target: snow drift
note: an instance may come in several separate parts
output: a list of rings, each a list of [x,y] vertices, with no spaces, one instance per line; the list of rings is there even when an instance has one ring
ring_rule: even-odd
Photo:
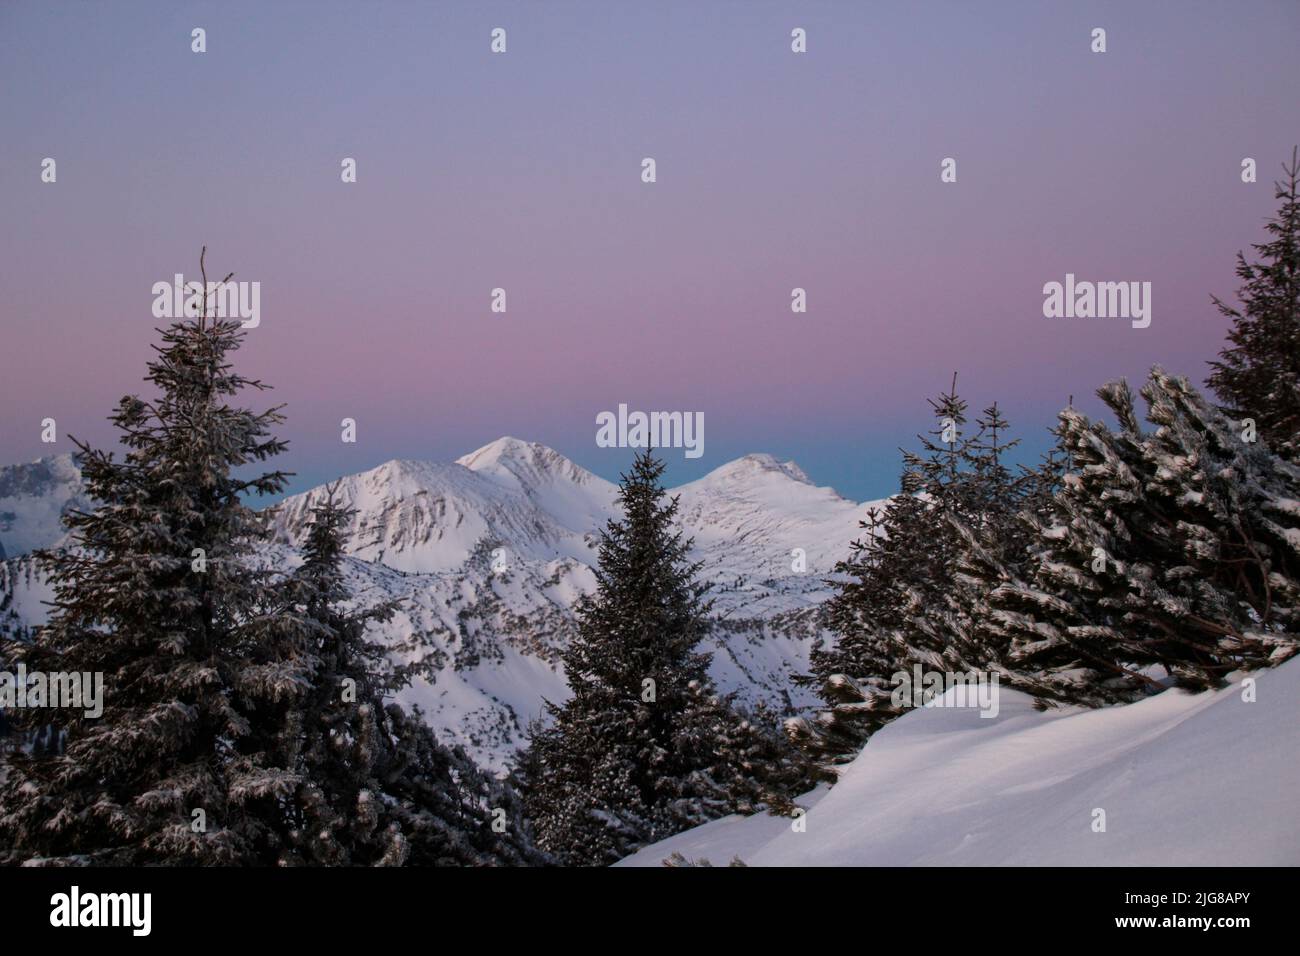
[[[1026,695],[1002,689],[998,717],[982,718],[977,710],[928,706],[906,715],[877,733],[829,791],[818,790],[799,803],[808,808],[805,832],[794,832],[791,820],[764,816],[722,818],[643,849],[617,865],[658,865],[673,853],[723,866],[737,856],[747,865],[824,866],[875,865],[990,865],[1207,866],[1300,864],[1300,762],[1300,659],[1268,671],[1254,672],[1256,702],[1246,702],[1241,681],[1219,691],[1191,694],[1172,689],[1134,704],[1094,710],[1070,709],[1038,712]],[[1096,810],[1105,812],[1105,832],[1093,831]]]

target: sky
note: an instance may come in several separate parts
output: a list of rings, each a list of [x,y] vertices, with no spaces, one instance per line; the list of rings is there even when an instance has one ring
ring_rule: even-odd
[[[120,395],[139,391],[155,330],[153,283],[197,276],[201,245],[212,273],[260,283],[261,318],[236,356],[240,370],[275,387],[249,403],[284,402],[293,492],[398,457],[450,461],[505,434],[541,442],[613,480],[631,452],[596,446],[596,414],[618,409],[703,412],[704,455],[667,450],[669,483],[685,482],[750,451],[795,459],[813,479],[859,501],[896,491],[900,448],[930,426],[928,402],[958,373],[959,389],[977,410],[997,399],[1033,457],[1065,400],[1100,416],[1094,389],[1113,377],[1139,380],[1153,363],[1201,381],[1227,327],[1209,297],[1234,295],[1234,255],[1262,238],[1281,164],[1300,139],[1300,4],[1287,0],[1078,3],[803,2],[103,3],[7,1],[0,15],[0,465],[71,450],[69,433],[103,447],[117,441],[106,418]],[[1070,273],[1082,280],[1151,282],[1152,324],[1139,330],[1123,319],[1043,317],[1043,286]],[[1259,182],[1241,182],[1244,157],[1258,161]],[[57,420],[57,443],[41,443],[42,419]],[[806,289],[807,313],[790,311],[794,287]],[[956,159],[957,182],[941,182],[941,160]],[[492,289],[506,289],[506,313],[490,311]],[[356,443],[341,442],[341,419],[356,420]],[[806,30],[807,53],[791,52],[793,28]],[[207,52],[191,52],[193,28],[206,30]],[[356,159],[357,182],[341,181],[343,158]],[[57,182],[41,182],[44,158],[56,159]],[[506,53],[489,49],[496,27],[506,29]],[[643,158],[656,160],[656,182],[642,182]],[[1097,27],[1106,30],[1106,52],[1090,50]]]

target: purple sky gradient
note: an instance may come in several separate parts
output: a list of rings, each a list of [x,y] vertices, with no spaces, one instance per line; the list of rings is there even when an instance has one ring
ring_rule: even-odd
[[[928,425],[926,398],[946,386],[954,368],[973,407],[998,398],[1034,452],[1067,396],[1096,413],[1092,390],[1112,376],[1139,378],[1154,361],[1200,380],[1225,331],[1208,297],[1235,292],[1234,253],[1261,239],[1280,163],[1300,137],[1300,3],[702,2],[645,4],[566,3],[106,4],[16,2],[0,5],[0,464],[70,449],[67,432],[100,444],[115,440],[104,418],[120,394],[138,389],[153,333],[151,284],[196,272],[199,246],[207,243],[210,271],[262,282],[262,321],[239,354],[241,369],[276,385],[273,400],[286,402],[295,490],[399,456],[449,460],[504,434],[545,442],[611,479],[630,456],[595,447],[595,413],[618,407],[705,412],[705,456],[691,462],[671,452],[669,480],[685,481],[750,450],[794,458],[818,481],[859,499],[895,490],[899,444]],[[1152,281],[1154,322],[1142,331],[1121,320],[1042,318],[1042,285],[1070,272],[1083,279]],[[809,314],[790,313],[791,287],[808,289]],[[489,30],[508,29],[509,53],[489,53]],[[339,443],[339,420],[358,419],[358,444]],[[508,289],[508,314],[488,312],[492,287]],[[789,30],[807,28],[809,53],[790,53]],[[1260,183],[1240,182],[1242,157],[1259,160]],[[43,417],[58,419],[60,443],[39,442]],[[208,53],[189,52],[191,27],[207,28]],[[342,157],[358,159],[359,183],[340,183]],[[1092,27],[1108,29],[1108,53],[1089,52]],[[640,183],[641,157],[657,159],[658,183]],[[939,161],[957,158],[958,183],[940,183]],[[44,156],[58,160],[58,184],[39,182]]]

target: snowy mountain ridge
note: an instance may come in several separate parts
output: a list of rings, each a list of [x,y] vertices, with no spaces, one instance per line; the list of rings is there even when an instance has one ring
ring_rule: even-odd
[[[427,655],[431,674],[404,691],[401,700],[419,705],[443,738],[461,743],[484,765],[499,769],[522,740],[528,721],[540,715],[543,699],[560,702],[568,693],[558,657],[574,631],[573,604],[593,589],[598,532],[617,511],[617,487],[545,446],[504,437],[447,464],[400,459],[337,480],[335,499],[357,511],[347,529],[346,577],[358,604],[397,599],[402,608],[381,634],[398,658]],[[808,654],[819,633],[811,612],[829,594],[824,578],[847,550],[867,507],[815,486],[797,465],[759,454],[738,459],[669,492],[680,496],[680,522],[712,591],[718,623],[709,642],[714,658],[712,673],[721,689],[789,711],[814,705],[812,693],[793,684],[792,677],[807,670]],[[273,537],[262,558],[278,568],[293,568],[315,503],[327,492],[324,485],[286,499],[269,511]],[[0,563],[0,615],[11,614],[16,624],[39,623],[48,594],[27,556]],[[42,545],[52,544],[60,536],[54,528]]]
[[[42,458],[30,463],[0,467],[0,559],[17,556],[55,543],[63,534],[61,519],[66,511],[87,507],[89,501],[83,491],[80,471],[69,453]]]

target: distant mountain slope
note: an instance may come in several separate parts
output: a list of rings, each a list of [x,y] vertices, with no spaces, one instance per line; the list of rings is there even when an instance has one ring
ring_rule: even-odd
[[[0,467],[0,558],[20,556],[30,551],[53,544],[64,534],[60,518],[66,510],[87,507],[88,501],[82,487],[81,475],[70,453],[42,458],[30,463]]]
[[[349,552],[355,556],[409,572],[449,571],[462,567],[486,541],[532,560],[590,557],[590,534],[614,514],[615,486],[585,471],[547,447],[505,437],[449,465],[405,460],[391,461],[369,471],[341,479],[335,496],[358,512],[349,531]],[[324,495],[324,486],[286,499],[277,509],[276,541],[300,545],[312,506]]]
[[[406,690],[402,700],[419,704],[443,737],[461,742],[483,764],[499,769],[522,740],[527,722],[541,713],[543,698],[559,702],[568,694],[558,656],[574,632],[573,603],[594,589],[597,533],[616,512],[617,487],[545,446],[506,437],[446,465],[399,459],[338,480],[335,498],[358,511],[346,533],[348,583],[362,605],[398,598],[403,609],[382,633],[396,656],[429,655],[431,676]],[[716,600],[713,677],[723,689],[788,710],[803,709],[815,701],[790,678],[807,670],[808,653],[818,633],[810,611],[828,595],[824,579],[854,536],[865,507],[811,484],[798,466],[751,454],[669,493],[680,494],[682,530],[695,538],[695,554]],[[313,506],[326,492],[324,486],[285,499],[271,513],[273,536],[263,558],[284,569],[295,566]],[[10,606],[19,622],[34,623],[42,612],[29,560],[8,561],[0,578],[0,609]],[[796,572],[796,548],[803,551],[804,570]]]
[[[734,589],[749,613],[778,613],[820,602],[825,596],[824,578],[846,552],[868,507],[882,502],[853,503],[827,487],[815,487],[794,462],[780,462],[768,454],[751,454],[722,466],[702,478],[671,490],[680,497],[680,519],[704,563],[703,576],[718,586],[722,604]],[[797,562],[802,560],[803,572],[794,571]]]

